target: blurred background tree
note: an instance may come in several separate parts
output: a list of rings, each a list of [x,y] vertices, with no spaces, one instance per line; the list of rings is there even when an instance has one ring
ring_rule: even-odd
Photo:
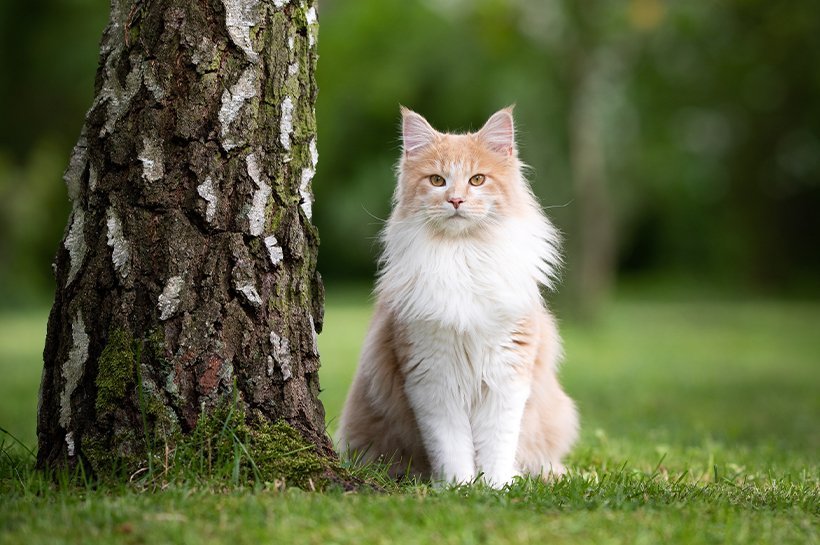
[[[318,128],[320,160],[316,178],[314,218],[322,237],[320,268],[327,280],[370,281],[381,221],[389,213],[394,164],[398,156],[398,104],[404,104],[424,114],[439,130],[477,129],[489,113],[515,102],[521,156],[530,166],[534,189],[567,239],[564,304],[590,314],[618,283],[643,283],[683,289],[817,296],[820,290],[820,20],[810,2],[735,0],[717,3],[650,0],[575,2],[571,0],[327,0],[320,3]],[[53,291],[50,265],[70,208],[61,175],[92,97],[99,38],[110,7],[100,0],[5,0],[0,11],[0,307],[46,301]]]

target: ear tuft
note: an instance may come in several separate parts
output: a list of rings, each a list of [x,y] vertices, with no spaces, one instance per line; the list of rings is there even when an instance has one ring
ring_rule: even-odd
[[[514,123],[512,113],[513,107],[511,106],[498,111],[492,115],[478,133],[478,136],[493,150],[506,155],[512,155],[516,152],[515,144]]]
[[[438,136],[439,133],[428,123],[424,117],[401,105],[402,121],[402,131],[403,147],[405,155],[408,156],[420,150],[433,143]]]

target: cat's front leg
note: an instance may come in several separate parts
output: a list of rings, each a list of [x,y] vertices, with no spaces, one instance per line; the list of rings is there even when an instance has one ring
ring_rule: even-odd
[[[530,393],[530,381],[514,373],[502,372],[488,380],[482,397],[474,413],[472,421],[473,437],[476,453],[477,470],[483,473],[484,480],[493,487],[499,488],[511,482],[515,476],[519,475],[516,462],[516,454],[518,446],[524,409]]]
[[[432,370],[417,369],[407,377],[405,387],[406,395],[414,413],[435,480],[451,483],[468,483],[474,481],[476,474],[473,441],[468,413],[446,378]]]

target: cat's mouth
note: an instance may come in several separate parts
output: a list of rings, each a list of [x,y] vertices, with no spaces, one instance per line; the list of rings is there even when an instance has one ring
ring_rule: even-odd
[[[438,218],[439,225],[444,229],[451,232],[456,232],[460,233],[469,228],[474,224],[477,218],[475,212],[471,210],[466,210],[463,206],[458,209],[445,210]]]

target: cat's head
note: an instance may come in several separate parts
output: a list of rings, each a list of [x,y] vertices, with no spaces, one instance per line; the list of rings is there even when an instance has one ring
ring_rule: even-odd
[[[420,220],[441,234],[463,234],[486,228],[499,223],[505,218],[531,210],[533,201],[529,188],[522,175],[515,142],[512,108],[505,108],[493,114],[478,132],[463,134],[437,132],[421,115],[402,107],[402,128],[403,152],[399,167],[398,185],[395,194],[395,217],[399,220]]]

